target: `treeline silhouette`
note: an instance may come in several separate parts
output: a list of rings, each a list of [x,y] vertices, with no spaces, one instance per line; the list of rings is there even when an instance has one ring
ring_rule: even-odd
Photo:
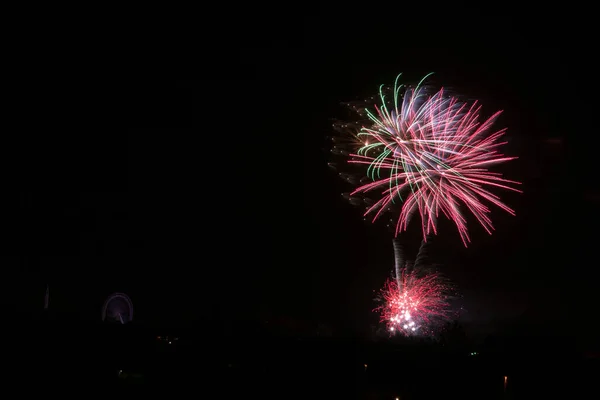
[[[520,382],[522,393],[540,393],[546,390],[580,390],[591,385],[599,364],[577,341],[567,335],[527,336],[517,331],[487,338],[478,342],[471,340],[458,323],[449,325],[438,338],[392,338],[374,341],[355,337],[329,338],[281,336],[257,332],[246,334],[241,328],[238,335],[221,335],[211,326],[196,325],[174,332],[162,327],[133,323],[128,324],[82,323],[73,316],[41,314],[37,316],[20,316],[5,321],[3,332],[4,363],[9,367],[10,382],[28,389],[33,381],[47,388],[65,390],[87,387],[100,391],[146,391],[165,390],[171,394],[215,390],[219,399],[261,393],[265,396],[286,394],[287,398],[338,398],[344,394],[371,396],[390,395],[401,392],[413,398],[431,398],[456,392],[463,398],[491,398],[505,394],[501,378],[508,375],[512,382]],[[551,379],[551,387],[546,381],[552,376],[561,378]]]

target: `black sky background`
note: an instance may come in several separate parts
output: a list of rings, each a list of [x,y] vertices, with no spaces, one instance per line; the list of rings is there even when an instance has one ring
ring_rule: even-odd
[[[394,267],[390,236],[382,226],[363,223],[359,211],[346,204],[339,194],[350,189],[326,166],[332,119],[345,115],[340,102],[371,95],[381,83],[391,82],[400,71],[413,81],[433,71],[435,81],[483,102],[484,112],[505,111],[498,124],[509,127],[507,153],[521,158],[502,169],[507,176],[523,181],[524,195],[501,194],[517,212],[516,218],[494,209],[495,233],[488,237],[481,228],[471,223],[472,245],[465,250],[450,223],[442,224],[433,257],[464,294],[465,321],[492,331],[500,320],[525,320],[548,332],[568,319],[579,321],[577,331],[592,331],[590,318],[599,303],[593,295],[597,275],[595,249],[598,192],[593,170],[595,137],[593,64],[582,33],[563,29],[567,15],[530,19],[528,15],[494,13],[478,19],[467,13],[451,27],[428,15],[405,20],[402,28],[351,12],[347,16],[325,9],[313,9],[285,18],[238,18],[221,31],[194,27],[184,33],[197,41],[189,68],[195,69],[190,79],[179,79],[180,71],[145,74],[141,71],[101,73],[121,58],[108,51],[101,64],[25,81],[12,104],[23,120],[7,158],[3,254],[6,305],[22,313],[42,307],[45,283],[51,284],[51,306],[84,320],[99,319],[102,302],[112,291],[125,291],[133,299],[136,319],[166,326],[197,324],[238,329],[250,321],[285,318],[327,323],[339,332],[366,332],[377,318],[371,313],[373,294]]]

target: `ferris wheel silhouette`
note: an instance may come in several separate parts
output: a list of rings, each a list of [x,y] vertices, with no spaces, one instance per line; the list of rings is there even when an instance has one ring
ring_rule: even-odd
[[[102,308],[102,320],[106,322],[115,322],[123,324],[133,321],[133,306],[129,297],[123,293],[112,293],[106,300]]]

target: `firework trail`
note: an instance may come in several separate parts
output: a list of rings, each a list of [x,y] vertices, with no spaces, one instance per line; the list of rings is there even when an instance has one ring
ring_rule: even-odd
[[[401,286],[400,278],[402,273],[402,270],[404,266],[404,250],[399,240],[395,238],[393,241],[393,246],[395,258],[395,275],[398,281],[398,286]]]
[[[466,247],[470,239],[464,214],[465,209],[472,213],[485,230],[491,234],[493,227],[485,201],[493,204],[513,215],[514,211],[502,202],[499,197],[488,190],[494,187],[520,192],[515,186],[521,183],[502,178],[501,174],[488,171],[488,167],[517,158],[503,156],[497,149],[505,143],[500,141],[506,130],[492,131],[492,126],[501,111],[484,121],[480,121],[481,106],[476,102],[468,104],[446,95],[443,89],[433,93],[422,85],[427,76],[415,87],[406,87],[398,83],[399,75],[389,96],[381,86],[378,103],[370,107],[353,107],[357,113],[366,117],[358,133],[352,134],[344,144],[354,149],[359,142],[361,146],[354,151],[343,150],[336,146],[333,153],[349,156],[349,163],[366,166],[366,174],[370,181],[360,180],[349,197],[370,193],[377,195],[378,199],[368,206],[364,215],[373,215],[373,223],[386,211],[394,210],[395,203],[399,204],[399,215],[395,224],[395,236],[406,229],[412,216],[417,213],[421,216],[421,226],[424,239],[431,233],[437,234],[436,223],[437,217],[442,214],[454,222]],[[342,174],[350,183],[356,183],[356,179],[351,179],[349,174]]]
[[[397,236],[393,238],[393,244],[395,260],[395,274],[398,286],[402,288],[402,284],[400,278],[403,272],[407,267],[405,260],[405,254],[404,247]],[[429,232],[422,240],[414,264],[414,268],[420,270],[424,267],[427,260],[427,248],[432,238],[432,232]],[[434,217],[432,220],[432,226],[437,226],[437,219]]]

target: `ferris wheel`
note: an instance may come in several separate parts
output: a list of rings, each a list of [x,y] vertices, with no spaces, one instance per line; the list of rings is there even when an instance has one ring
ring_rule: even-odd
[[[124,324],[132,321],[133,315],[133,306],[129,297],[123,293],[112,293],[104,303],[102,310],[102,320],[108,322],[115,322]]]

